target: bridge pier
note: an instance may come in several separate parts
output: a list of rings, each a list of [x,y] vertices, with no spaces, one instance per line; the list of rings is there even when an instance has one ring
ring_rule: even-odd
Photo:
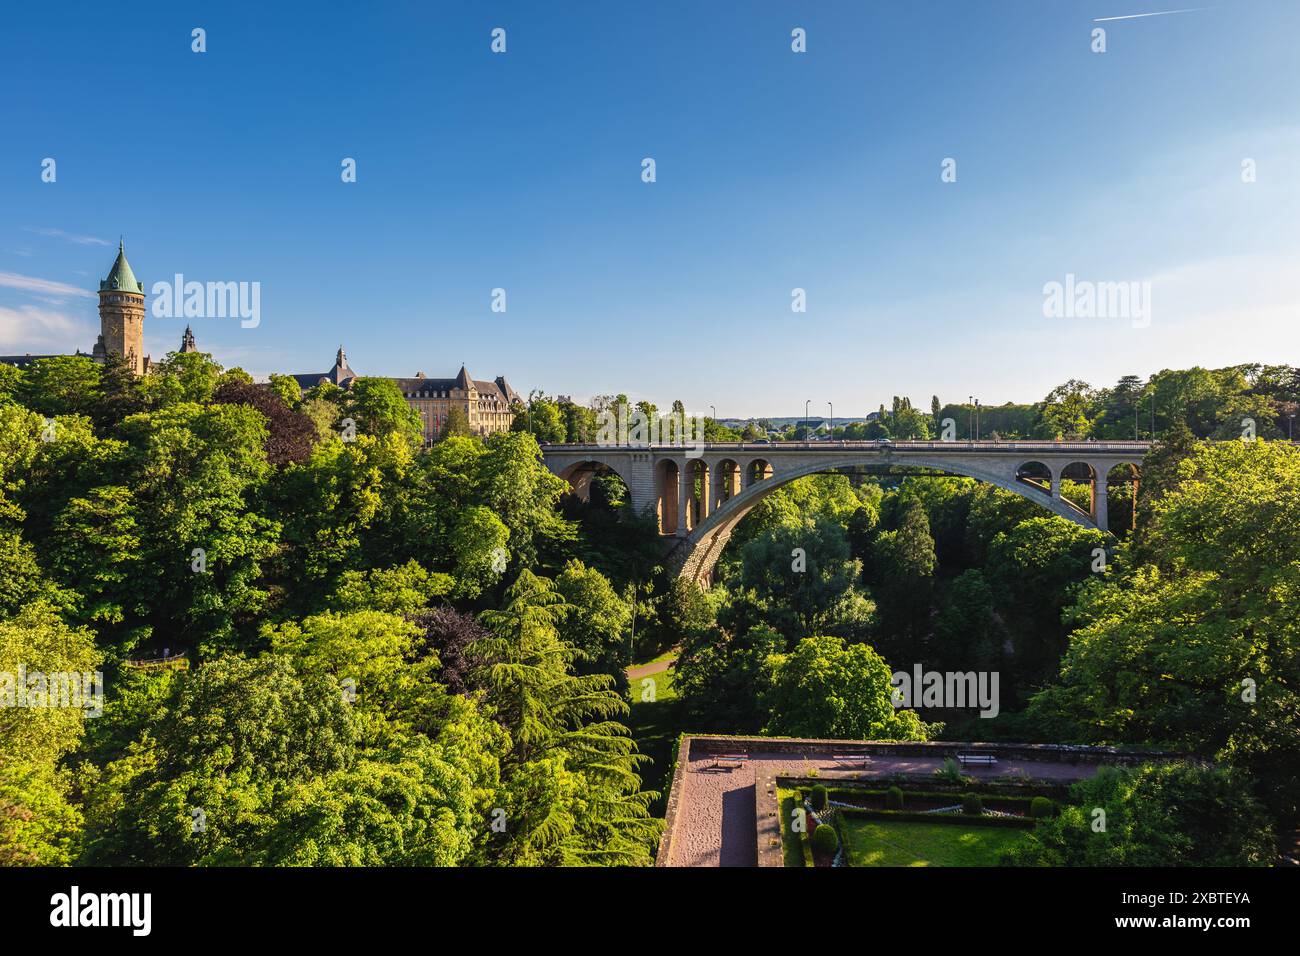
[[[712,469],[701,460],[699,477],[700,481],[700,497],[697,524],[701,524],[710,517],[712,504],[711,489]]]
[[[1091,517],[1099,529],[1104,532],[1108,532],[1108,474],[1104,468],[1098,468],[1094,478],[1093,491],[1093,505]]]
[[[691,506],[693,495],[693,476],[689,459],[677,465],[679,482],[676,536],[684,539],[688,533],[688,512]]]

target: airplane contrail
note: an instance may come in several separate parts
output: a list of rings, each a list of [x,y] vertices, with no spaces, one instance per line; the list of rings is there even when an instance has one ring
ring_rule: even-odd
[[[1209,8],[1188,8],[1184,9],[1155,12],[1102,18],[1094,18],[1092,22],[1105,22],[1149,17],[1167,15],[1180,14],[1190,12],[1196,12]]]

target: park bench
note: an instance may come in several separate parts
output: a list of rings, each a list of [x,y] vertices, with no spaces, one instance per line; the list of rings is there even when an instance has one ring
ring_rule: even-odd
[[[970,753],[958,753],[957,758],[962,765],[971,764],[977,764],[992,765],[997,763],[997,756],[992,754]]]
[[[838,762],[856,763],[864,767],[871,763],[871,756],[867,754],[857,753],[847,753],[843,754],[833,754],[831,758],[833,762],[840,763]]]
[[[745,762],[749,760],[748,754],[715,754],[712,767],[716,768],[720,768],[726,765],[731,769],[737,769]]]

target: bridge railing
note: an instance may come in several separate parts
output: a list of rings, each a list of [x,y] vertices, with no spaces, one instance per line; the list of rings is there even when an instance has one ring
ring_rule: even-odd
[[[1081,452],[1094,453],[1119,452],[1129,454],[1137,452],[1146,453],[1152,442],[1127,440],[1046,442],[1041,440],[1011,441],[866,441],[828,440],[822,441],[755,442],[711,442],[701,445],[664,443],[609,445],[585,444],[542,444],[544,452],[608,452],[631,451],[673,452],[698,449],[709,451],[828,451],[858,450],[873,451],[961,451],[980,452],[997,451],[1041,453]]]

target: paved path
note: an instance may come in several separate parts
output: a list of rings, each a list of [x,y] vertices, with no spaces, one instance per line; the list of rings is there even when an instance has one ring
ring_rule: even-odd
[[[665,671],[676,662],[675,654],[673,657],[636,666],[627,669],[627,675],[630,681],[635,680]]]
[[[862,770],[858,764],[844,770],[829,759],[829,752],[824,756],[758,751],[736,769],[718,769],[711,754],[692,754],[684,768],[683,789],[668,865],[675,866],[757,866],[757,827],[755,803],[755,780],[779,776],[816,776],[822,780],[883,778],[895,773],[930,775],[944,763],[941,757],[872,756],[869,770]],[[1021,769],[1034,778],[1056,782],[1070,782],[1093,775],[1097,765],[1014,760],[1003,758],[995,768],[966,767],[964,772],[973,777],[998,777]]]

